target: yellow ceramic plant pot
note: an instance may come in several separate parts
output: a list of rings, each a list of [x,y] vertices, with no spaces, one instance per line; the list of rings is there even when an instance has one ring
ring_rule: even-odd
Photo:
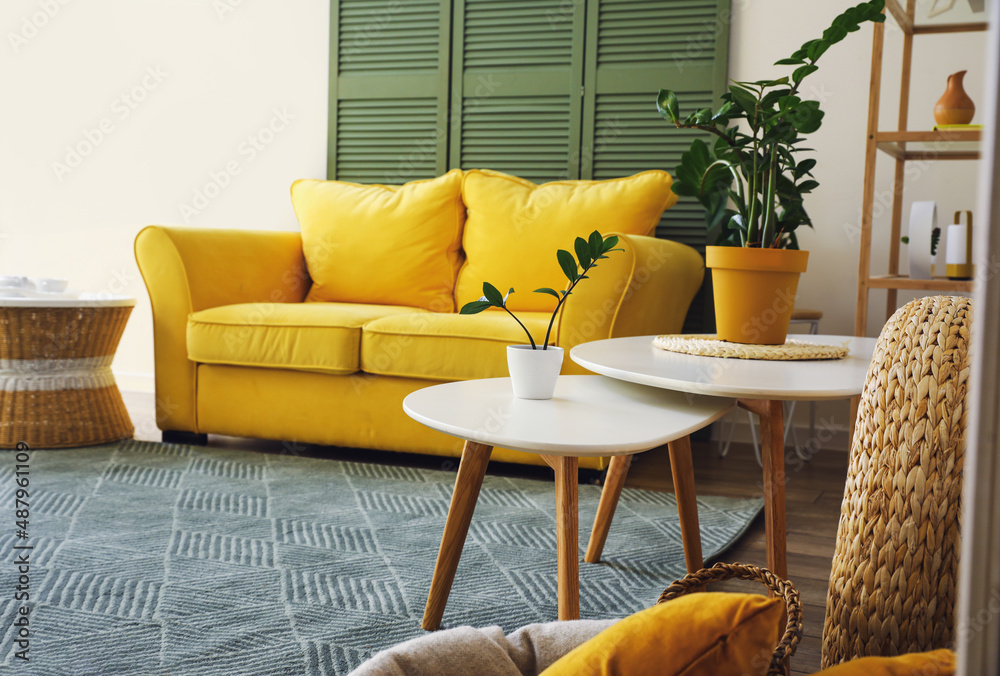
[[[739,343],[777,345],[785,342],[796,295],[799,276],[807,268],[808,252],[796,250],[708,246],[706,250],[706,264],[712,271],[717,330],[719,339]]]

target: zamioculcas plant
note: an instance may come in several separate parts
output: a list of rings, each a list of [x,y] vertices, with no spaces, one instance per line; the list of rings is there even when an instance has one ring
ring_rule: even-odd
[[[816,159],[799,159],[797,154],[811,150],[800,146],[807,135],[819,129],[824,115],[817,100],[803,100],[801,93],[804,80],[818,70],[817,61],[832,46],[858,30],[864,22],[884,22],[884,0],[870,0],[850,8],[835,18],[820,38],[806,42],[788,58],[777,61],[775,65],[796,66],[791,75],[775,79],[731,83],[718,110],[700,109],[682,118],[676,93],[669,89],[660,89],[657,99],[657,107],[662,117],[680,128],[704,130],[717,137],[712,147],[702,139],[695,139],[682,157],[672,189],[678,195],[696,197],[705,208],[708,228],[720,230],[718,243],[748,247],[799,249],[796,228],[813,224],[803,206],[803,196],[819,186],[812,174]]]
[[[613,251],[623,251],[615,248],[620,238],[613,235],[606,238],[595,230],[585,239],[578,237],[574,243],[575,256],[568,251],[561,249],[557,251],[558,262],[569,283],[567,289],[557,291],[551,288],[540,288],[533,292],[554,296],[557,300],[541,348],[537,345],[527,328],[506,306],[507,297],[516,290],[510,288],[506,295],[502,295],[496,287],[486,281],[483,285],[483,296],[479,299],[466,304],[460,309],[460,314],[477,314],[491,307],[503,310],[509,314],[526,333],[532,349],[547,350],[553,325],[559,311],[580,281],[587,278],[587,273],[597,265],[597,261],[608,258],[607,254]]]

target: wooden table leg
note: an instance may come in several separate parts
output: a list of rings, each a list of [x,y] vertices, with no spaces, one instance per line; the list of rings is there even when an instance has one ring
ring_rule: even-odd
[[[686,566],[689,573],[700,570],[703,566],[703,561],[692,457],[689,437],[685,436],[668,444],[671,469],[677,503]]]
[[[767,568],[783,579],[787,578],[785,488],[783,402],[775,400],[739,400],[741,406],[759,415],[761,431],[763,474],[763,489],[765,501],[765,514],[767,561]]]
[[[429,592],[422,623],[423,629],[431,631],[439,628],[477,501],[492,450],[492,446],[466,441],[461,457],[452,498]]]
[[[579,620],[579,559],[578,526],[578,457],[558,456],[555,460],[555,487],[557,507],[557,548],[558,620]]]
[[[763,471],[763,487],[765,503],[766,551],[768,569],[782,579],[788,579],[786,545],[787,547],[785,492],[786,480],[784,462],[785,447],[784,440],[783,402],[774,400],[738,400],[740,406],[758,415],[761,429],[761,444]],[[790,662],[786,661],[784,668],[784,674],[790,673]]]
[[[595,563],[599,562],[613,518],[633,456],[629,455],[616,456],[611,459],[598,507],[584,560],[590,563]]]

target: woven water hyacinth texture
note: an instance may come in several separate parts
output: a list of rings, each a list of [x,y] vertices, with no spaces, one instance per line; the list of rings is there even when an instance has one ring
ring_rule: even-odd
[[[378,650],[424,633],[420,624],[455,477],[453,472],[131,441],[115,445],[30,453],[30,663],[16,660],[13,625],[18,603],[5,592],[0,603],[0,671],[38,675],[95,674],[345,674]],[[555,501],[552,481],[486,477],[442,626],[499,624],[506,629],[557,618]],[[581,615],[585,618],[621,617],[652,605],[665,586],[685,573],[674,495],[627,489],[623,493],[601,564],[581,564]],[[742,534],[763,505],[761,499],[699,498],[703,545],[707,558],[718,554]],[[18,581],[12,546],[23,542],[4,528],[0,540],[6,563],[0,570],[0,589],[12,590]],[[9,453],[0,466],[0,508],[14,520],[14,456]],[[599,495],[598,486],[580,486],[581,543],[586,543]]]
[[[953,638],[960,543],[960,504],[965,443],[971,302],[961,297],[926,297],[909,303],[895,313],[881,332],[868,374],[859,409],[832,570],[823,637],[823,667],[858,657],[873,655],[895,655],[947,647]]]

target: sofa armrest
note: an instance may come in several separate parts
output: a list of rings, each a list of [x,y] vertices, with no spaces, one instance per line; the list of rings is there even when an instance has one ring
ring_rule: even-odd
[[[187,358],[186,329],[188,316],[193,312],[223,305],[254,302],[302,302],[310,285],[305,266],[300,233],[292,232],[185,228],[148,226],[135,239],[135,256],[150,297],[153,316],[157,423],[162,430],[198,432],[196,409],[196,365]]]
[[[698,252],[686,245],[658,238],[632,235],[619,235],[621,252],[615,252],[589,273],[586,281],[578,286],[566,303],[558,320],[557,344],[567,350],[580,343],[616,337],[673,333],[680,331],[690,305],[704,278],[704,261]],[[588,373],[583,368],[571,362],[567,355],[563,373]]]

